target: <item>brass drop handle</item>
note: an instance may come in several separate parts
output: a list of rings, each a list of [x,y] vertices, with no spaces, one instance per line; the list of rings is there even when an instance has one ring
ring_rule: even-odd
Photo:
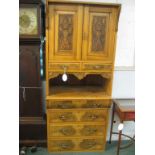
[[[76,134],[75,133],[75,129],[72,127],[65,127],[67,128],[62,128],[59,130],[62,134],[68,136]]]
[[[94,69],[100,69],[102,67],[98,65],[93,66],[96,68]]]
[[[95,129],[89,128],[88,131],[90,134],[94,133],[98,130],[96,129]]]
[[[72,112],[68,112],[64,113],[58,116],[59,119],[63,121],[75,121],[76,119],[76,118],[73,114]]]
[[[70,148],[70,145],[66,143],[61,143],[59,146],[64,149],[66,149]]]
[[[71,141],[64,141],[66,142],[62,142],[59,144],[59,148],[60,147],[63,149],[72,149],[74,147],[74,143]]]
[[[101,106],[101,105],[97,103],[93,103],[92,106],[92,107],[96,108],[100,108]]]
[[[91,140],[85,139],[87,140],[83,140],[80,144],[80,147],[86,149],[88,149],[93,147],[98,144],[97,143],[97,142],[93,140]]]
[[[96,145],[97,143],[95,141],[91,141],[89,142],[88,140],[87,146],[90,148]]]
[[[64,115],[60,115],[59,118],[64,121],[65,120],[67,120],[67,117]]]
[[[65,103],[61,102],[63,103],[58,103],[57,107],[58,107],[62,109],[73,108],[73,104],[68,102],[69,103]]]
[[[85,135],[91,135],[97,132],[97,128],[94,127],[94,128],[87,126],[85,126],[81,131],[82,134]]]
[[[61,66],[64,71],[65,74],[68,66],[66,65],[61,65]]]
[[[95,102],[93,106],[96,108],[98,108],[102,107],[102,104],[96,103]]]
[[[68,108],[68,106],[66,104],[62,103],[58,103],[58,107],[64,109]]]
[[[90,115],[88,117],[93,120],[97,118],[98,116],[94,114]]]

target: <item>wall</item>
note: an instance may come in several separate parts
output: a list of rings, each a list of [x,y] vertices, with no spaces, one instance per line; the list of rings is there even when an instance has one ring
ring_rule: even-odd
[[[135,71],[131,69],[121,70],[120,68],[119,70],[115,70],[114,75],[113,86],[112,97],[115,98],[134,98],[135,96]],[[135,127],[134,122],[124,122],[124,127],[123,132],[128,135],[133,136],[135,132],[134,133]],[[117,116],[118,115],[115,115],[115,119],[116,123],[114,123],[114,131],[118,131],[117,129],[119,124],[119,120]],[[118,136],[117,135],[113,135],[112,140],[117,140],[118,138]],[[109,120],[112,120],[111,119],[112,108],[110,111],[109,117],[110,116]],[[108,129],[107,140],[109,139],[109,135],[110,129]],[[122,137],[122,139],[126,140],[128,138]],[[110,126],[111,121],[109,121],[109,128]]]
[[[135,24],[134,18],[134,14],[135,0],[111,0],[112,2],[117,3],[121,3],[122,5],[121,14],[120,14],[117,38],[116,56],[115,61],[115,68],[113,84],[113,88],[112,97],[115,98],[134,98],[135,96],[135,80],[134,59],[134,53],[135,53],[134,49],[135,45],[134,44],[135,40],[134,35],[134,22]],[[135,132],[135,126],[134,122],[125,122],[123,132],[131,136],[133,136]],[[116,123],[114,123],[114,131],[117,131],[119,120],[117,116],[115,116]],[[118,136],[117,135],[113,135],[112,140],[117,140]],[[109,131],[111,130],[108,130],[107,139],[109,139]],[[111,121],[111,110],[110,113],[110,118],[109,118]],[[111,122],[109,120],[109,127]],[[123,137],[122,139],[127,139]]]

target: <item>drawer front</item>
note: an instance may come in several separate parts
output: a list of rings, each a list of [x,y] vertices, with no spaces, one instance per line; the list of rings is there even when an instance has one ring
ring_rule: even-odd
[[[110,106],[111,101],[107,99],[108,100],[68,100],[52,101],[48,101],[47,104],[47,108],[58,109],[67,109],[82,108],[102,108]]]
[[[93,138],[89,139],[64,139],[54,140],[56,139],[50,140],[48,142],[48,147],[49,151],[72,151],[89,150],[103,150],[104,148],[105,143],[103,138],[98,138],[94,139]]]
[[[102,125],[89,125],[91,124],[85,125],[70,125],[72,124],[64,125],[54,125],[50,124],[49,126],[49,130],[48,134],[50,137],[61,136],[61,137],[64,136],[66,137],[71,136],[103,136],[105,131],[105,127],[102,123]]]
[[[71,151],[76,150],[76,145],[75,141],[68,139],[70,140],[66,139],[68,140],[49,140],[48,143],[48,150],[51,151]]]
[[[80,64],[78,63],[49,63],[49,70],[60,71],[64,71],[64,68],[66,71],[70,70],[68,71],[73,70],[80,70]]]
[[[112,68],[112,64],[101,64],[89,63],[85,63],[82,65],[82,69],[84,70],[97,71],[101,71],[99,70],[104,71],[108,70],[109,71],[110,70],[111,72]]]
[[[75,110],[77,111],[69,110],[48,110],[48,114],[47,115],[49,123],[54,122],[77,122],[75,121],[87,122],[98,121],[105,122],[106,120],[106,118],[108,113],[108,109],[96,110],[84,110],[80,109],[82,110]]]

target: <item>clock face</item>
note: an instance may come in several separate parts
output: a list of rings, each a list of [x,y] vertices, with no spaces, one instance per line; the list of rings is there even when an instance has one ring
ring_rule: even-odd
[[[38,33],[38,28],[37,13],[37,8],[20,8],[19,13],[19,34],[22,35],[37,35]]]

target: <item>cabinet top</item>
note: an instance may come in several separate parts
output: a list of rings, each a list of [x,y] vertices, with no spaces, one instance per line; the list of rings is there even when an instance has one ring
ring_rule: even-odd
[[[115,3],[111,3],[103,2],[96,0],[46,0],[46,2],[59,3],[71,3],[86,4],[90,4],[103,5],[107,5],[121,7],[121,4]]]

